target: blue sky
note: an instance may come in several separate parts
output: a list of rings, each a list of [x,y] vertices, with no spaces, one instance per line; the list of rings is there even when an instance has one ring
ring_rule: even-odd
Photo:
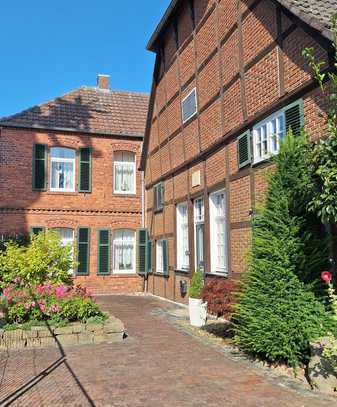
[[[66,92],[84,85],[95,86],[97,73],[111,74],[111,87],[115,89],[142,91],[149,91],[151,83],[154,59],[154,55],[145,49],[148,39],[171,0],[122,1],[110,0],[59,0],[55,1],[37,0],[30,1],[13,0],[2,2],[0,32],[1,65],[0,86],[0,116],[6,116],[61,95]]]

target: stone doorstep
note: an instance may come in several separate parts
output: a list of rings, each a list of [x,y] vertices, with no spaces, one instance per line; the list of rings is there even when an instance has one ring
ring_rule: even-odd
[[[90,324],[72,323],[65,327],[57,327],[35,326],[27,331],[20,329],[13,331],[0,331],[0,351],[4,350],[13,349],[35,348],[52,346],[56,347],[58,343],[62,346],[72,346],[80,344],[87,344],[114,343],[123,341],[125,331],[123,323],[118,319],[114,317],[110,317],[105,323],[99,324]]]

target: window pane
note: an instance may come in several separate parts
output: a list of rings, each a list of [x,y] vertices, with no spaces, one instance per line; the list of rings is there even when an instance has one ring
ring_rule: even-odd
[[[226,220],[226,209],[225,192],[220,192],[210,195],[210,224],[211,252],[211,271],[216,272],[225,272],[227,267],[227,253]]]
[[[196,225],[196,255],[197,269],[203,271],[204,267],[204,226],[203,224],[200,224]]]
[[[187,205],[188,204],[184,203],[177,206],[177,263],[178,269],[189,269],[189,253],[188,230],[188,210]]]
[[[135,235],[134,231],[128,230],[119,230],[114,232],[113,247],[113,255],[114,271],[121,272],[127,272],[134,271],[134,264],[135,242]]]
[[[195,220],[197,222],[202,222],[204,219],[204,203],[202,198],[198,199],[196,199],[194,204]]]
[[[134,193],[135,189],[135,154],[130,152],[116,152],[114,155],[114,183],[115,187],[114,188],[116,192],[129,192]]]
[[[265,155],[268,153],[267,135],[267,125],[263,125],[261,128],[262,140],[262,154]]]
[[[73,229],[67,228],[54,228],[55,231],[59,234],[61,242],[61,245],[64,246],[69,245],[71,248],[71,256],[73,259],[74,253],[74,233]],[[73,274],[73,270],[72,268],[68,270],[69,274]]]
[[[182,110],[183,122],[187,121],[187,120],[195,114],[197,109],[196,98],[196,89],[192,89],[194,90],[182,101]]]
[[[161,273],[165,272],[164,271],[163,247],[163,242],[162,240],[158,240],[156,243],[156,272]]]
[[[54,189],[67,190],[71,191],[74,190],[74,162],[58,162],[52,161],[51,170],[51,188]]]
[[[253,130],[254,138],[254,146],[255,162],[264,159],[268,158],[279,151],[280,144],[280,140],[284,137],[285,133],[285,121],[284,112],[278,112],[260,124],[256,126]]]
[[[75,150],[67,148],[58,147],[54,147],[52,148],[51,149],[51,157],[54,158],[58,158],[75,159]]]
[[[134,163],[135,161],[135,154],[131,152],[126,152],[120,151],[114,153],[114,161],[117,162],[125,162]]]

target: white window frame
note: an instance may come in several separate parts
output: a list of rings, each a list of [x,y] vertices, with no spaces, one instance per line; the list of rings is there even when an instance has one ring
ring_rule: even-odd
[[[56,227],[52,229],[58,233],[61,240],[62,247],[63,246],[70,245],[71,247],[71,253],[72,259],[74,262],[74,258],[75,238],[75,234],[74,229],[66,227]],[[72,231],[72,239],[62,239],[62,237],[59,231],[61,230],[68,230]],[[74,275],[74,269],[72,268],[68,270],[69,275]]]
[[[182,122],[185,123],[191,118],[195,116],[196,115],[198,110],[197,91],[196,87],[195,87],[182,99],[181,106]],[[185,119],[184,118],[184,103],[189,97],[194,91],[195,106],[195,110],[190,116]]]
[[[194,236],[195,266],[196,271],[198,268],[198,264],[197,257],[198,259],[197,246],[197,236],[196,232],[197,230],[197,226],[202,224],[204,226],[203,233],[204,240],[205,240],[205,204],[203,196],[195,199],[193,203],[194,213]],[[197,209],[197,204],[198,200],[202,202],[202,208],[200,216],[198,216]],[[205,248],[204,241],[203,242],[203,257],[204,264],[203,266],[205,271]]]
[[[253,163],[256,164],[260,162],[264,161],[268,159],[273,155],[278,154],[279,150],[280,140],[280,134],[282,139],[286,135],[285,124],[285,114],[284,110],[280,110],[254,126],[252,131],[253,137]],[[261,143],[260,143],[258,130],[263,128],[264,126],[266,130],[265,138],[266,136],[267,150],[264,154],[263,150],[262,141],[262,137],[261,135]],[[277,126],[278,126],[280,117],[282,117],[284,129],[281,132],[279,127],[277,130],[277,135],[274,134],[271,129],[273,120],[277,119]],[[272,145],[275,135],[277,139],[277,147],[275,150]],[[260,157],[259,150],[259,144],[261,144],[261,155]]]
[[[164,274],[164,254],[163,245],[164,239],[160,239],[156,240],[156,273],[160,274]]]
[[[114,154],[114,162],[113,166],[114,170],[113,182],[114,186],[114,193],[118,194],[131,195],[135,195],[136,193],[136,155],[134,152],[130,151],[115,151]],[[125,191],[126,190],[118,189],[116,187],[116,167],[119,165],[125,165],[132,166],[133,175],[132,173],[133,181],[133,188],[134,189]],[[118,154],[129,154],[133,156],[133,162],[123,161],[125,160],[119,161],[121,160],[115,160],[115,156]]]
[[[226,212],[226,194],[225,190],[220,190],[210,194],[209,199],[210,223],[210,258],[211,262],[210,266],[211,268],[210,272],[213,274],[227,275],[228,271],[228,246],[227,235]],[[217,227],[220,222],[224,224],[224,240],[223,244],[224,258],[224,265],[219,265],[218,258],[219,257],[218,248],[219,244],[218,239],[218,231]],[[220,216],[217,212],[217,208],[215,202],[216,197],[221,194],[224,195],[224,203],[223,212]]]
[[[73,148],[63,147],[51,147],[50,152],[50,191],[53,192],[75,192],[75,182],[76,162],[76,152]],[[73,188],[69,189],[65,188],[52,188],[52,184],[53,172],[52,166],[53,162],[68,163],[72,163],[73,165],[73,175],[72,180]],[[74,151],[75,153],[75,157],[73,158],[64,158],[52,157],[52,149],[55,148],[60,148]]]
[[[136,235],[134,230],[130,229],[118,229],[113,232],[112,239],[112,255],[111,257],[113,274],[135,274],[136,272]],[[128,270],[121,270],[115,266],[115,245],[118,243],[125,242],[123,241],[125,240],[116,238],[116,232],[120,232],[123,231],[132,232],[133,236],[133,246],[132,265],[132,269]]]
[[[176,237],[177,253],[177,269],[180,270],[185,270],[183,271],[189,270],[189,251],[188,218],[188,202],[183,202],[176,205],[176,213],[177,233]],[[186,211],[186,220],[182,214],[182,210]],[[185,254],[183,252],[185,248]]]

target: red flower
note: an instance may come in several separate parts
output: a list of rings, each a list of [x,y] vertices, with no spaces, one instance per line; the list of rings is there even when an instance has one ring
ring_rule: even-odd
[[[332,279],[332,274],[328,271],[323,271],[321,274],[321,278],[323,282],[329,283]]]

